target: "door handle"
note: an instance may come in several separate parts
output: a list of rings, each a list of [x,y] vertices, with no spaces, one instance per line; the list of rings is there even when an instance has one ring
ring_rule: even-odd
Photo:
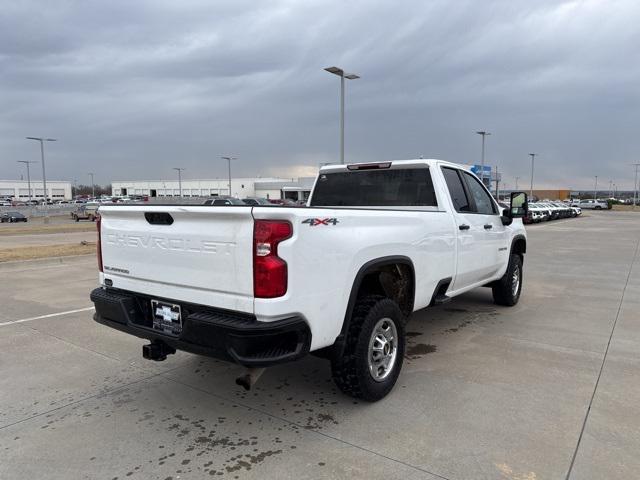
[[[469,230],[470,228],[470,226],[465,224],[461,224],[460,226],[459,224],[459,230]]]
[[[485,229],[487,230],[492,229],[493,225],[491,224],[485,224],[484,226],[484,230]]]

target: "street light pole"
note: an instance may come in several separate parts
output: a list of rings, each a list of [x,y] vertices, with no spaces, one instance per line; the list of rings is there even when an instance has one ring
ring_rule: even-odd
[[[31,192],[30,173],[30,171],[29,164],[34,163],[38,163],[35,161],[27,161],[23,160],[21,161],[17,161],[18,163],[22,163],[26,165],[27,170],[28,190],[28,194],[29,202],[31,202],[32,198]]]
[[[534,165],[536,153],[528,153],[531,157],[531,175],[530,192],[530,196],[532,200],[533,198],[533,189],[534,169]]]
[[[26,139],[34,140],[40,142],[41,152],[42,171],[43,175],[43,186],[44,191],[43,193],[45,206],[47,203],[47,194],[46,179],[45,166],[44,145],[43,147],[45,141],[50,142],[57,141],[57,139],[50,138],[36,137],[26,137]]]
[[[485,154],[485,137],[491,135],[491,133],[486,131],[476,131],[476,133],[482,136],[482,140],[481,161],[481,181],[484,185],[484,176]]]
[[[595,178],[594,193],[594,200],[598,199],[597,198],[597,189],[598,177],[596,174]]]
[[[518,181],[520,177],[516,176],[515,179],[515,189],[517,192],[518,188]]]
[[[92,196],[95,200],[95,188],[94,177],[94,173],[90,172],[88,174],[91,178],[92,194]]]
[[[640,165],[640,163],[637,163],[633,164],[635,167],[634,193],[633,208],[635,211],[636,202],[637,204],[638,183],[638,168]]]
[[[343,69],[334,66],[323,69],[328,72],[339,76],[341,80],[340,101],[340,163],[344,165],[344,129],[345,95],[345,79],[354,80],[360,78],[358,74],[345,74]]]
[[[228,182],[229,196],[232,196],[231,181],[231,161],[237,159],[237,157],[227,156],[222,156],[221,158],[228,161]]]
[[[183,169],[185,168],[176,167],[172,168],[178,172],[179,190],[179,195],[182,199],[182,193],[181,176],[181,171],[185,170]]]
[[[613,187],[612,189],[613,182],[611,179],[609,183],[610,184],[609,191],[610,195],[609,195],[611,199],[613,196]]]

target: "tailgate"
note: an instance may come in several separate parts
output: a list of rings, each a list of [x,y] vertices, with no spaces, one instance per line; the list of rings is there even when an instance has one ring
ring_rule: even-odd
[[[252,207],[218,206],[154,206],[136,205],[132,206],[109,206],[100,208],[101,224],[102,255],[105,279],[112,279],[114,287],[176,300],[244,311],[252,311],[253,283],[253,261],[252,256],[253,228]]]

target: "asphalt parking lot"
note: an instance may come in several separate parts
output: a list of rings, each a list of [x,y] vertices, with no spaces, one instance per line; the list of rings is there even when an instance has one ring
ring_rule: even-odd
[[[158,364],[141,359],[141,341],[92,322],[88,295],[97,280],[94,256],[2,264],[0,272],[0,478],[99,479],[154,478],[163,479],[212,478],[255,479],[278,478],[508,479],[513,480],[638,478],[640,458],[640,215],[629,212],[593,212],[577,218],[530,226],[523,295],[516,308],[496,307],[487,288],[474,291],[444,305],[415,313],[409,324],[409,349],[396,390],[379,403],[366,404],[341,395],[333,385],[327,362],[311,356],[300,362],[269,369],[250,393],[233,384],[241,368],[181,352]]]

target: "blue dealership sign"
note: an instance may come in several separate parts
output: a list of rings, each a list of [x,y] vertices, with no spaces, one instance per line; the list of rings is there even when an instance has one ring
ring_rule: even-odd
[[[480,165],[473,165],[470,170],[479,177],[481,176],[482,166]],[[492,167],[489,165],[485,165],[484,168],[484,177],[487,178],[491,178]]]

